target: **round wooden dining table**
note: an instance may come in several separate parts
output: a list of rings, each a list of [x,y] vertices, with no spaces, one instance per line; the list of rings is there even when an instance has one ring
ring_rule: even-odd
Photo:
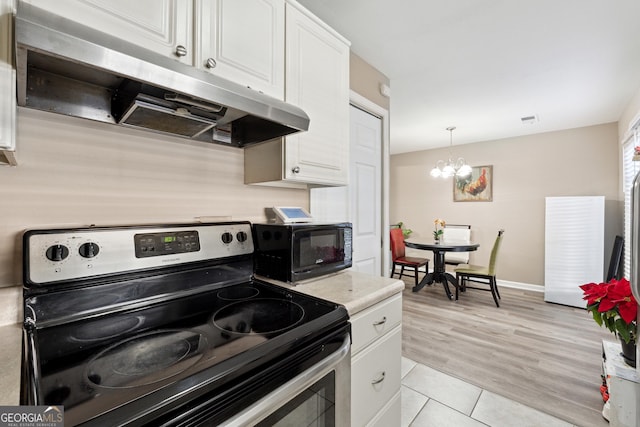
[[[452,241],[442,241],[438,243],[435,242],[405,241],[406,247],[417,249],[433,251],[434,257],[434,268],[432,272],[428,272],[418,284],[412,288],[413,292],[417,292],[427,285],[438,283],[442,284],[449,299],[452,300],[452,294],[448,284],[450,282],[456,289],[458,285],[456,277],[446,271],[445,267],[445,252],[465,252],[476,251],[480,245],[476,243],[464,243]]]

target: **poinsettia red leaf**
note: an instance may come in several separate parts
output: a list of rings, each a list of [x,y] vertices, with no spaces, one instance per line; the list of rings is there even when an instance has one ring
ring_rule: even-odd
[[[616,306],[616,302],[615,302],[610,299],[606,297],[605,297],[600,300],[600,303],[598,309],[599,312],[606,312],[612,309]]]
[[[630,301],[625,301],[618,303],[618,310],[622,319],[628,324],[636,320],[637,316],[637,302],[629,300]]]
[[[627,295],[631,294],[631,291],[629,282],[625,280],[617,281],[612,280],[612,282],[610,285],[609,292],[613,291],[617,294],[622,294]]]
[[[619,289],[619,288],[614,287],[609,290],[607,294],[607,298],[615,302],[624,301],[628,296],[624,291]]]
[[[588,292],[594,287],[597,286],[599,286],[594,283],[590,283],[582,285],[579,286],[583,291]]]
[[[600,298],[607,294],[608,290],[610,286],[609,284],[587,284],[584,291],[585,299],[595,299]]]

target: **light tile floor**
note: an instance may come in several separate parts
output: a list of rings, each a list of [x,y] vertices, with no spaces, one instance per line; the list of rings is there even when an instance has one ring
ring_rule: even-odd
[[[401,426],[420,427],[475,427],[479,426],[502,427],[576,427],[571,424],[550,415],[490,392],[438,371],[407,358],[403,357],[401,370],[402,380],[402,421]]]

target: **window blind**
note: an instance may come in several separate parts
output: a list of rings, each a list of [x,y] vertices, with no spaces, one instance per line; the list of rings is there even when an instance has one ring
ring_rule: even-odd
[[[640,122],[636,122],[631,134],[624,143],[622,152],[623,160],[623,178],[624,200],[624,240],[625,244],[624,257],[624,278],[630,278],[630,270],[631,266],[630,261],[631,223],[631,192],[633,180],[640,168],[639,162],[634,161],[635,146],[640,145]]]

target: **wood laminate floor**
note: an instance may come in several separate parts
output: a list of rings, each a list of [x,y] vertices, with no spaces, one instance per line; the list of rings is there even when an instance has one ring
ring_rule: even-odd
[[[448,300],[441,285],[428,286],[416,293],[411,290],[413,281],[408,278],[403,295],[403,356],[495,393],[555,416],[578,426],[599,427],[609,425],[601,416],[602,400],[599,393],[601,368],[601,339],[616,340],[613,335],[596,324],[585,310],[544,302],[543,293],[501,287],[501,308],[496,307],[489,292],[470,290],[462,294],[457,302]]]

